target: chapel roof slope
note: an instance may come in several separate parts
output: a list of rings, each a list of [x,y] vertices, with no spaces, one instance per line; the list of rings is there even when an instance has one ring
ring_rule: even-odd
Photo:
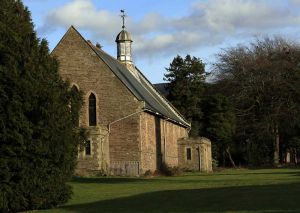
[[[190,124],[178,113],[175,108],[169,104],[157,91],[141,72],[137,69],[139,71],[139,75],[140,81],[136,79],[131,72],[127,69],[125,65],[121,63],[116,59],[109,55],[103,51],[97,48],[92,45],[90,45],[97,54],[110,68],[114,73],[127,87],[139,100],[145,101],[145,109],[155,113],[158,113],[179,123],[185,126],[190,126]]]
[[[111,70],[120,80],[133,94],[138,100],[145,102],[145,110],[159,115],[167,118],[183,126],[187,127],[191,126],[189,122],[185,120],[185,118],[178,112],[174,106],[169,102],[160,94],[143,74],[137,68],[139,80],[128,70],[126,66],[113,57],[108,54],[101,49],[98,48],[83,38],[83,36],[72,26],[71,26],[92,49],[97,55]]]

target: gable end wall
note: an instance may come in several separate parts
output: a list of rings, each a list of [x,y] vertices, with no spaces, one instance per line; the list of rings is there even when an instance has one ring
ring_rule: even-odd
[[[71,27],[52,53],[59,61],[59,71],[62,78],[69,81],[71,85],[76,84],[84,94],[84,103],[80,117],[80,125],[89,129],[93,129],[93,138],[97,137],[95,132],[99,132],[98,137],[103,137],[100,133],[99,127],[108,128],[108,124],[136,112],[141,111],[144,104],[142,101],[137,100],[124,84],[118,79],[110,69],[94,52],[76,30]],[[110,125],[110,131],[108,139],[109,146],[100,146],[108,148],[103,152],[109,152],[109,156],[108,163],[123,161],[135,162],[139,161],[139,118],[138,114]],[[88,98],[91,92],[95,94],[97,106],[97,127],[88,127]],[[85,160],[93,160],[96,162],[89,162],[95,165],[100,165],[97,161],[101,161],[101,155],[94,158],[90,158]],[[100,139],[96,141],[102,141]]]

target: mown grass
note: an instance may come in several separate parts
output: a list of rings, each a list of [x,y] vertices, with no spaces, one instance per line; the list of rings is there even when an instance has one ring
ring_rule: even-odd
[[[210,174],[191,173],[176,177],[134,178],[113,177],[81,178],[75,178],[70,183],[73,187],[74,193],[73,197],[67,204],[56,209],[41,211],[37,212],[129,212],[244,212],[300,212],[300,168],[291,168],[287,169],[227,170]]]

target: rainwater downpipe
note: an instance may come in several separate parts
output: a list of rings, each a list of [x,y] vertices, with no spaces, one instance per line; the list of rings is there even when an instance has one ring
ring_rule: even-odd
[[[169,118],[165,118],[163,124],[164,138],[164,163],[166,163],[167,158],[166,153],[167,155],[167,149],[166,151],[167,147],[166,143],[167,139],[167,133],[166,126],[166,122],[170,120]]]

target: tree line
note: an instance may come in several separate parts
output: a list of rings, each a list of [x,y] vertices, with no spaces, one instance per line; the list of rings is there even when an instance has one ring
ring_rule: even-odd
[[[208,75],[205,71],[205,64],[198,58],[188,55],[184,58],[178,55],[173,60],[168,68],[164,79],[168,82],[167,87],[168,93],[167,97],[192,124],[192,128],[190,132],[191,137],[204,136],[212,140],[213,157],[219,166],[277,166],[284,163],[297,163],[300,152],[300,47],[297,43],[278,37],[259,39],[247,45],[240,45],[226,49],[218,54],[211,73],[210,82],[206,81]]]

